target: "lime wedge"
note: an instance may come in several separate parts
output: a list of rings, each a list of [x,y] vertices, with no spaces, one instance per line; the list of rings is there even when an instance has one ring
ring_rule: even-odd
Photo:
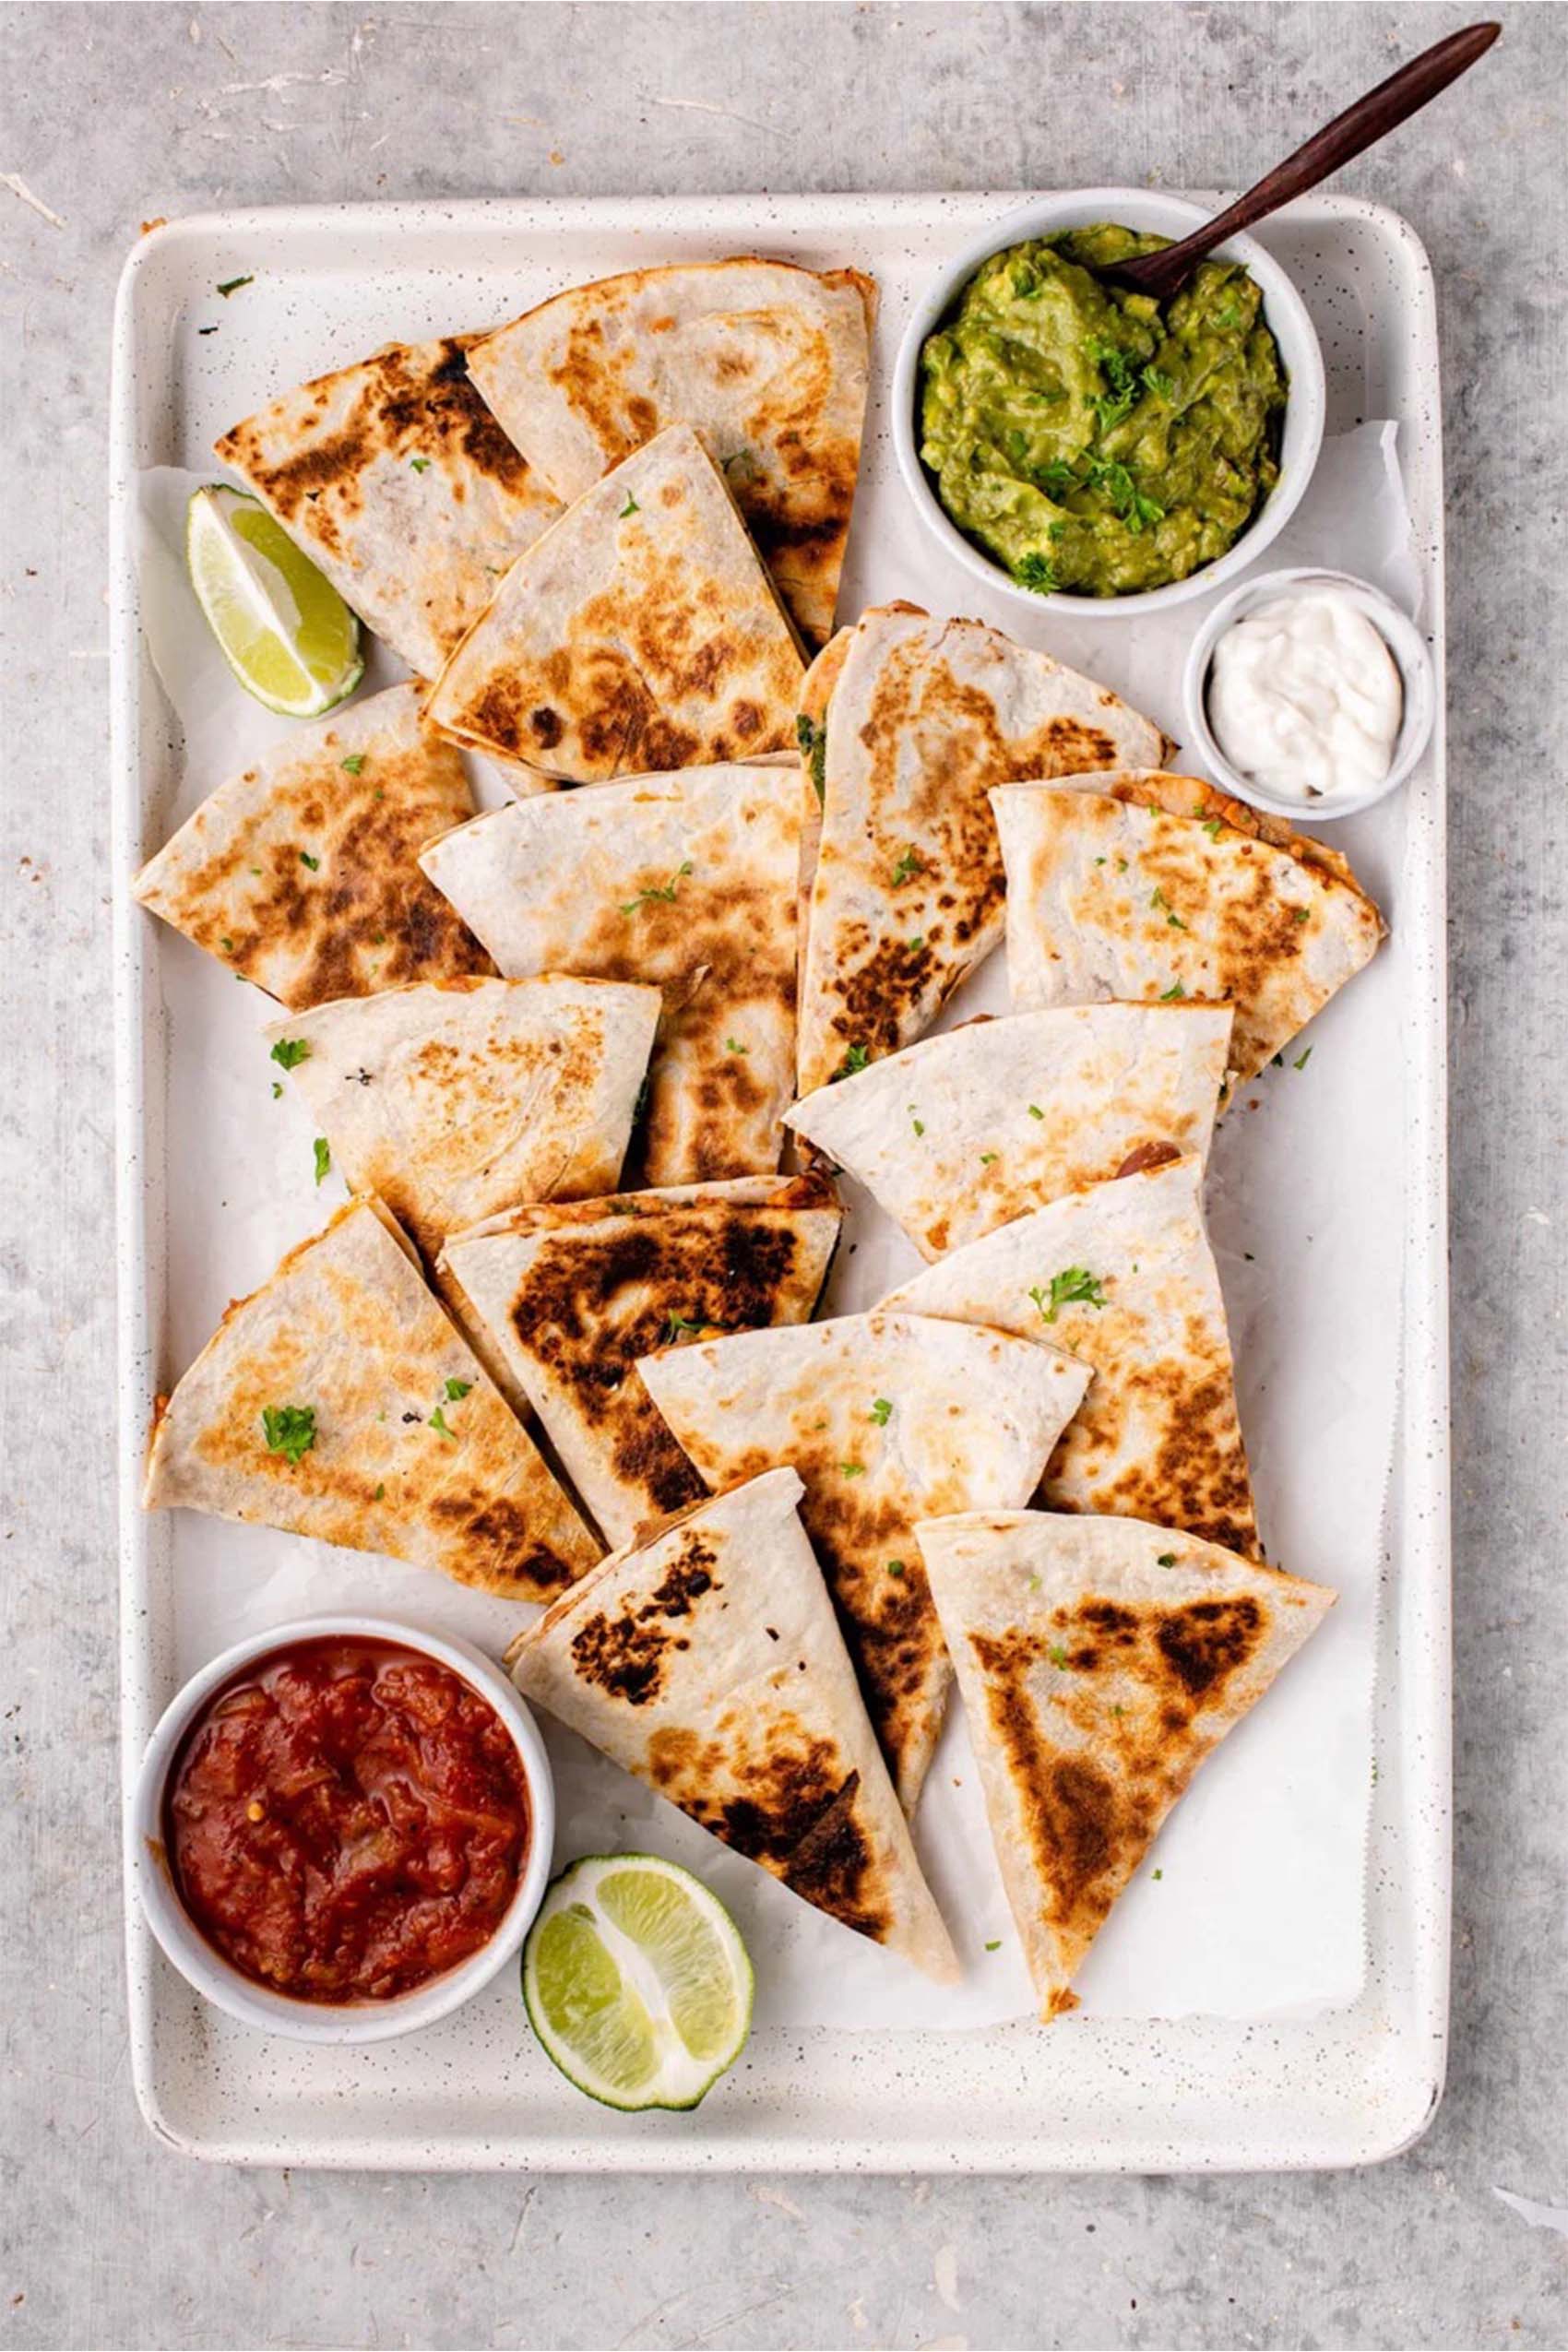
[[[332,587],[258,501],[220,485],[196,491],[187,508],[186,557],[189,576],[203,611],[236,678],[246,690],[276,713],[303,718],[320,715],[342,700],[359,683],[363,669],[358,621]]]
[[[576,2087],[607,2105],[624,2110],[693,2108],[738,2056],[749,2031],[754,1985],[750,1961],[729,1913],[703,1883],[684,1870],[650,1855],[586,1857],[569,1867],[550,1887],[524,1949],[521,1981],[529,2019],[549,2057]]]

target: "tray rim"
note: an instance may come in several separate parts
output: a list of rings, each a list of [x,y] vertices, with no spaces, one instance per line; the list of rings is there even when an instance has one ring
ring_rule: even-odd
[[[127,1876],[125,1912],[134,2089],[150,2130],[181,2154],[236,2164],[426,2170],[1056,2172],[1332,2168],[1392,2159],[1421,2135],[1440,2104],[1446,2065],[1450,1942],[1452,1716],[1446,1153],[1444,559],[1435,289],[1431,262],[1412,225],[1389,206],[1335,194],[1304,198],[1290,213],[1362,225],[1400,248],[1413,279],[1414,325],[1433,401],[1428,428],[1437,483],[1430,539],[1421,551],[1439,692],[1432,751],[1432,819],[1424,857],[1412,861],[1410,932],[1420,942],[1415,986],[1426,980],[1429,1052],[1413,1058],[1409,1211],[1405,1237],[1408,1346],[1399,1425],[1420,1576],[1401,1578],[1400,1610],[1415,1613],[1401,1661],[1396,1722],[1420,1759],[1421,1803],[1406,1802],[1398,1893],[1407,1911],[1408,1990],[1396,2016],[1367,2020],[1381,2055],[1399,2074],[1378,2120],[1350,2112],[1302,2114],[1300,2138],[1280,2141],[1246,2110],[1204,2130],[1173,2163],[1170,2141],[1134,2137],[1109,2160],[1102,2143],[1038,2142],[1014,2132],[970,2140],[832,2135],[778,2138],[761,2127],[652,2135],[609,2140],[448,2135],[434,2143],[367,2130],[314,2144],[269,2134],[219,2136],[185,2127],[166,2108],[153,2064],[154,1958]],[[766,239],[767,224],[843,239],[848,222],[886,228],[947,210],[957,229],[968,209],[1016,203],[1017,191],[968,190],[479,198],[243,208],[194,213],[144,234],[126,259],[115,299],[110,425],[111,835],[116,878],[126,870],[139,802],[140,636],[132,533],[138,415],[131,354],[138,305],[163,254],[244,236],[449,234],[481,229],[535,238],[553,228],[624,225],[628,213],[656,204],[666,221]],[[134,1409],[148,1347],[140,1169],[148,1140],[144,1077],[146,969],[135,902],[119,887],[112,895],[117,1167],[116,1204],[119,1547],[122,1786],[145,1728],[147,1562],[139,1490],[144,1436]],[[1314,2025],[1324,2036],[1370,2008],[1375,1965],[1357,2003]]]

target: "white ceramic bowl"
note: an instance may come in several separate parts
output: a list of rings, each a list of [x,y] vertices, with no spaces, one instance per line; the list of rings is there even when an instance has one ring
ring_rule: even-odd
[[[1351,815],[1380,802],[1407,780],[1428,746],[1435,719],[1435,676],[1429,647],[1413,621],[1380,589],[1349,575],[1308,566],[1272,572],[1243,583],[1208,612],[1190,646],[1182,681],[1187,741],[1217,782],[1237,797],[1267,813],[1316,825]],[[1360,792],[1306,802],[1274,796],[1235,767],[1222,751],[1207,719],[1207,690],[1210,667],[1218,639],[1232,624],[1279,596],[1307,588],[1333,588],[1345,595],[1378,630],[1400,674],[1403,692],[1402,719],[1387,775]]]
[[[1210,217],[1204,208],[1180,197],[1146,189],[1105,187],[1039,197],[1014,210],[945,265],[915,304],[897,353],[892,387],[892,432],[898,468],[918,512],[933,537],[975,577],[1022,607],[1062,611],[1078,617],[1121,619],[1154,613],[1222,586],[1257,559],[1288,521],[1308,487],[1321,448],[1325,417],[1324,378],[1319,341],[1304,303],[1287,272],[1252,238],[1243,234],[1227,240],[1218,257],[1245,265],[1262,291],[1265,317],[1277,340],[1289,383],[1277,483],[1258,516],[1227,553],[1180,581],[1148,591],[1107,598],[1061,592],[1042,594],[1024,588],[956,527],[944,510],[919,453],[920,355],[925,340],[950,312],[969,279],[994,254],[1022,241],[1104,221],[1179,239]]]
[[[258,2030],[315,2044],[364,2044],[411,2032],[450,2013],[491,1980],[518,1953],[549,1883],[554,1829],[553,1783],[542,1741],[526,1704],[500,1669],[467,1643],[374,1616],[343,1613],[293,1621],[238,1643],[202,1669],[172,1700],[151,1736],[135,1789],[129,1830],[129,1864],[151,1930],[168,1958],[197,1991],[230,2014]],[[531,1815],[530,1848],[514,1898],[488,1942],[460,1965],[400,1996],[381,2002],[337,2005],[299,2001],[267,1990],[235,1969],[202,1935],[182,1904],[164,1858],[163,1799],[166,1776],[187,1728],[215,1691],[253,1662],[296,1643],[336,1636],[376,1640],[405,1645],[451,1669],[492,1705],[511,1734],[524,1768]]]

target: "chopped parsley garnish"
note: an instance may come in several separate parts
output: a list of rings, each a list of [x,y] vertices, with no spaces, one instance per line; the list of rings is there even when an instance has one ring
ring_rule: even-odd
[[[682,864],[664,885],[647,886],[637,893],[634,899],[621,905],[620,911],[624,918],[636,913],[645,903],[656,901],[675,903],[679,881],[693,873],[693,862],[688,860]]]
[[[1061,586],[1060,576],[1049,560],[1036,551],[1028,551],[1015,566],[1014,576],[1018,583],[1037,593],[1047,594],[1057,592]]]
[[[1165,912],[1168,926],[1184,930],[1189,927],[1170,908],[1162,889],[1157,887],[1151,896],[1149,903],[1152,909]]]
[[[255,273],[237,277],[219,283],[216,290],[220,296],[228,298],[236,291],[253,282]]]
[[[1102,1310],[1107,1303],[1101,1281],[1083,1267],[1067,1267],[1051,1277],[1048,1292],[1041,1287],[1032,1288],[1028,1294],[1037,1306],[1044,1323],[1054,1324],[1063,1306],[1082,1303]]]
[[[668,1317],[665,1345],[671,1345],[678,1341],[683,1335],[701,1331],[705,1326],[701,1320],[689,1318],[678,1311],[672,1311]]]
[[[914,934],[906,943],[906,952],[912,954],[918,953],[924,945],[924,934]]]
[[[841,1063],[832,1075],[833,1081],[862,1071],[867,1067],[869,1059],[867,1049],[861,1044],[851,1044],[846,1051]]]
[[[329,1143],[325,1136],[317,1136],[314,1142],[315,1180],[318,1187],[330,1170],[331,1158]]]
[[[891,1400],[884,1397],[877,1397],[871,1408],[870,1418],[879,1426],[886,1426],[893,1409]]]
[[[837,1466],[841,1475],[847,1479],[864,1475],[865,1465],[858,1461],[842,1461]]]
[[[980,1155],[981,1165],[990,1165],[999,1157],[995,1151],[989,1151]]]
[[[1163,1003],[1182,999],[1186,993],[1182,982],[1178,978],[1167,991],[1161,992],[1159,1001]]]
[[[1303,1051],[1301,1055],[1293,1062],[1292,1066],[1298,1072],[1303,1070],[1313,1049],[1309,1045]]]
[[[459,1401],[470,1392],[473,1383],[448,1376],[445,1382],[445,1396],[450,1401]]]
[[[457,1433],[451,1430],[445,1420],[443,1408],[439,1404],[430,1418],[428,1425],[441,1434],[450,1439],[455,1439]]]
[[[898,887],[925,870],[923,858],[914,847],[910,846],[904,851],[892,873],[892,886]]]
[[[280,1081],[272,1081],[272,1096],[274,1099],[280,1099],[283,1093],[283,1087]]]
[[[1205,822],[1202,829],[1213,839],[1217,839],[1225,827],[1223,820],[1217,816]]]
[[[411,469],[421,474],[427,469],[432,462],[429,458],[416,457],[410,460]]]
[[[377,1484],[374,1493],[373,1500],[378,1503],[384,1499],[386,1491],[385,1482]]]
[[[1141,381],[1149,393],[1170,400],[1174,395],[1176,386],[1172,378],[1152,365],[1146,365],[1141,371]]]
[[[1059,497],[1080,486],[1078,477],[1070,464],[1059,458],[1052,460],[1038,471],[1036,479],[1040,488],[1052,497]]]
[[[1001,1939],[986,1940],[983,1949],[988,1953],[994,1952],[1001,1948]]]
[[[740,1055],[745,1055],[749,1053],[749,1048],[733,1038],[727,1036],[725,1041],[725,1048],[728,1052]]]
[[[909,1109],[912,1123],[913,1131],[917,1136],[922,1136],[925,1131],[924,1123],[915,1114],[915,1106],[910,1105]]]
[[[1158,1556],[1158,1563],[1163,1567],[1173,1567],[1176,1563],[1176,1555],[1172,1552],[1165,1552]]]
[[[1032,1103],[1028,1106],[1029,1115],[1038,1121],[1043,1121],[1046,1115],[1040,1107]]]
[[[618,518],[624,519],[640,511],[640,506],[633,495],[628,492],[626,504],[619,512]]]
[[[362,773],[365,764],[365,755],[362,754],[354,754],[345,757],[340,764],[342,768],[352,776],[357,777]]]
[[[1156,1881],[1161,1881],[1163,1877],[1163,1872],[1162,1868],[1156,1868],[1152,1873],[1152,1878]]]
[[[1311,909],[1304,907],[1296,907],[1291,909],[1294,920],[1299,923],[1307,923],[1311,919]]]
[[[301,861],[310,870],[314,872],[319,870],[320,859],[307,851],[302,850],[300,854]]]
[[[262,1417],[267,1451],[283,1454],[296,1467],[303,1454],[314,1447],[316,1438],[315,1408],[284,1405],[262,1408]]]
[[[802,758],[805,762],[820,803],[826,803],[826,731],[825,724],[816,724],[807,714],[800,713],[796,719],[796,738]]]
[[[905,1576],[906,1571],[906,1563],[901,1558],[887,1561],[886,1571],[889,1575],[899,1577]]]
[[[1057,1644],[1050,1646],[1047,1653],[1050,1662],[1059,1669],[1065,1668],[1068,1662],[1068,1653],[1063,1645]]]

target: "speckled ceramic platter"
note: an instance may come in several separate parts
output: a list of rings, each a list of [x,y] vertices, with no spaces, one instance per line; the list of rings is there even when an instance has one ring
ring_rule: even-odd
[[[1086,1973],[1084,2010],[1045,2031],[1025,2017],[955,2029],[926,2017],[811,2023],[809,2003],[766,2005],[735,2073],[695,2115],[621,2116],[583,2100],[540,2058],[508,1981],[430,2030],[365,2049],[315,2049],[258,2037],[206,2007],[163,1963],[134,1907],[127,1920],[134,2080],[150,2126],[181,2150],[232,2162],[407,2168],[1151,2170],[1345,2166],[1391,2156],[1420,2132],[1441,2095],[1448,1972],[1449,1625],[1443,739],[1407,791],[1336,834],[1393,919],[1394,937],[1371,971],[1319,1018],[1313,1069],[1267,1074],[1216,1144],[1209,1195],[1261,1506],[1287,1565],[1347,1587],[1338,1643],[1211,1766],[1217,1790],[1251,1798],[1259,1865],[1251,1994],[1204,2002],[1204,1908],[1169,1870],[1170,1967],[1188,1971],[1182,1997],[1164,2002],[1108,1947]],[[237,213],[177,222],[143,239],[124,275],[115,326],[113,464],[113,868],[123,882],[190,802],[189,750],[149,660],[137,517],[149,468],[207,469],[213,437],[267,395],[391,339],[499,323],[555,289],[635,265],[753,251],[870,270],[882,289],[873,406],[840,613],[897,594],[1023,630],[926,541],[895,480],[882,402],[903,318],[930,271],[1019,199],[983,194],[457,204]],[[182,1514],[148,1521],[137,1500],[150,1407],[222,1311],[322,1216],[304,1135],[255,1059],[256,1004],[134,907],[116,890],[124,1750],[127,1779],[178,1681],[252,1621],[364,1601],[416,1620],[434,1605],[420,1573]],[[1414,543],[1404,561],[1442,674],[1443,553],[1437,350],[1431,277],[1419,241],[1395,214],[1343,197],[1309,200],[1262,232],[1305,296],[1324,345],[1332,434],[1394,419]],[[1267,1742],[1298,1707],[1278,1822],[1309,1808],[1313,1777],[1354,1781],[1338,1851],[1340,1964],[1316,1998],[1268,1997]],[[1150,623],[1043,624],[1033,638],[1131,693]],[[878,1263],[875,1234],[841,1262],[836,1303],[858,1305]],[[1354,1534],[1358,1590],[1324,1552],[1330,1524]],[[1375,1472],[1352,1476],[1356,1431],[1383,1415]],[[1321,1680],[1360,1673],[1360,1707],[1336,1713]],[[1155,1952],[1164,1888],[1133,1889]],[[511,1627],[477,1616],[457,1629],[497,1648]],[[1206,609],[1200,598],[1158,627],[1189,632]],[[1358,1249],[1377,1277],[1347,1294]],[[765,1980],[772,1956],[742,1910]]]

